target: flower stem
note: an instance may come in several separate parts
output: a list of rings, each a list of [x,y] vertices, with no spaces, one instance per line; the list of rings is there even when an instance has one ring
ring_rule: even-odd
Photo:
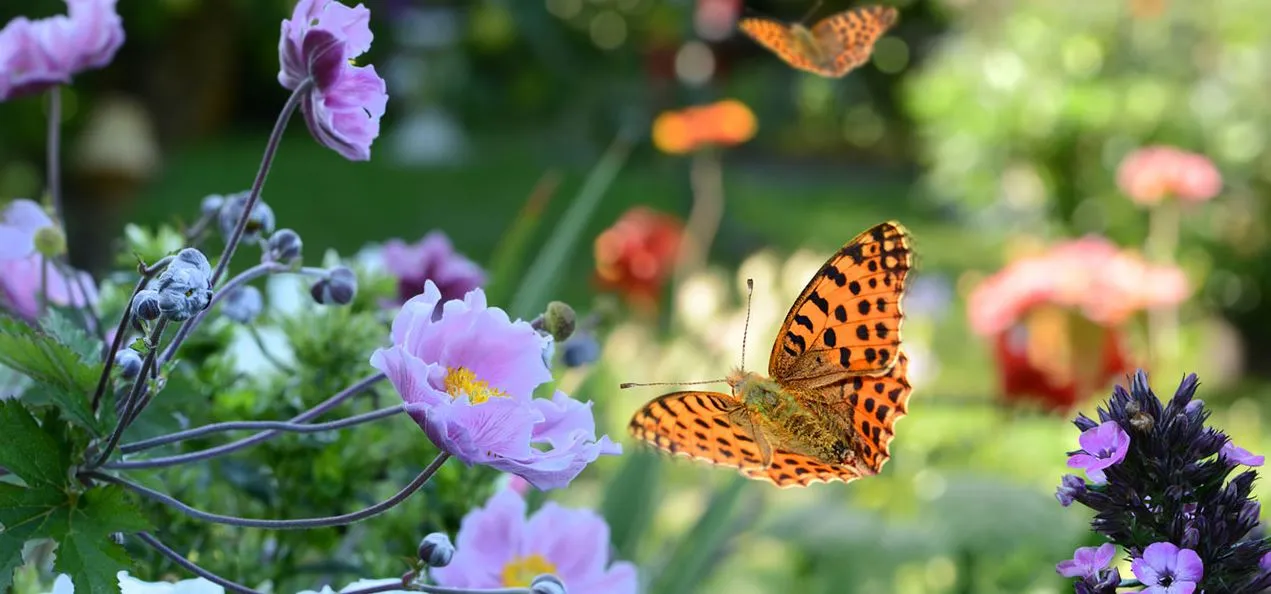
[[[40,297],[38,301],[39,307],[38,312],[42,319],[47,313],[48,307],[50,302],[48,292],[48,278],[50,263],[49,258],[41,253],[40,258]]]
[[[160,364],[167,363],[175,355],[176,351],[215,306],[231,292],[235,289],[251,281],[272,273],[286,271],[289,267],[273,262],[266,262],[254,266],[227,281],[225,285],[215,292],[210,301],[208,307],[181,325],[177,333],[164,351],[160,359]]]
[[[433,594],[533,594],[530,588],[514,588],[480,589],[457,588],[423,584],[414,584],[412,587],[422,592]],[[343,594],[352,594],[352,590],[351,592]]]
[[[260,350],[263,357],[276,368],[280,371],[287,374],[296,374],[295,370],[275,356],[266,345],[263,338],[257,328],[252,325],[246,325],[245,329],[252,340]]]
[[[132,469],[164,467],[206,460],[236,451],[268,440],[282,433],[280,430],[269,430],[230,443],[200,451],[166,457],[129,461],[122,461],[104,465],[108,469]],[[288,423],[299,424],[321,415],[342,403],[349,398],[365,390],[386,377],[383,373],[376,373],[361,380],[316,406],[290,419]]]
[[[1148,309],[1148,353],[1149,369],[1159,373],[1169,370],[1177,359],[1179,347],[1179,329],[1178,308],[1174,306]],[[1159,263],[1172,264],[1176,257],[1181,221],[1181,205],[1177,199],[1167,199],[1150,211],[1149,218],[1149,230],[1144,249],[1150,259]]]
[[[262,594],[261,592],[234,582],[227,580],[187,559],[183,556],[146,531],[141,531],[134,534],[137,538],[180,566],[197,575],[221,586],[228,590],[242,594]]]
[[[149,339],[151,346],[145,358],[141,369],[126,400],[122,411],[106,446],[88,468],[89,470],[97,468],[104,464],[120,441],[123,433],[139,411],[143,392],[148,380],[149,371],[154,366],[158,349],[158,343],[167,324],[167,319],[160,319],[153,330]]]
[[[119,485],[171,507],[196,519],[205,521],[233,526],[282,530],[320,528],[348,525],[383,513],[403,502],[422,487],[450,457],[448,453],[440,452],[435,459],[408,484],[391,497],[381,502],[358,511],[335,516],[281,520],[273,520],[246,518],[204,512],[179,501],[168,495],[121,478],[98,472],[91,472],[86,475],[92,478]]]
[[[125,307],[118,324],[110,349],[104,356],[102,372],[91,402],[92,410],[95,414],[99,407],[101,399],[106,390],[110,372],[112,370],[116,354],[120,348],[131,318],[133,301],[138,293],[142,290],[153,275],[167,265],[173,259],[171,255],[160,260],[150,267],[138,264],[138,272],[140,277],[128,302]]]
[[[61,86],[54,86],[48,92],[48,115],[46,149],[46,172],[47,176],[46,189],[53,207],[55,219],[65,232],[65,225],[60,184],[61,125],[62,121],[61,96]]]
[[[253,183],[243,211],[231,236],[227,238],[225,247],[214,271],[211,279],[213,287],[225,272],[241,240],[256,204],[259,200],[262,189],[290,118],[314,83],[311,79],[305,79],[293,92],[282,109],[268,140],[261,164]]]
[[[693,155],[690,168],[690,183],[692,190],[693,204],[688,217],[685,236],[681,243],[675,269],[677,284],[687,275],[701,268],[705,262],[724,214],[724,200],[722,170],[719,153],[711,149],[705,149]]]
[[[120,446],[120,452],[126,454],[196,438],[218,432],[244,430],[274,430],[299,433],[312,433],[335,430],[368,422],[395,415],[405,411],[404,405],[396,405],[330,422],[309,424],[280,421],[238,421],[217,423],[160,436]]]

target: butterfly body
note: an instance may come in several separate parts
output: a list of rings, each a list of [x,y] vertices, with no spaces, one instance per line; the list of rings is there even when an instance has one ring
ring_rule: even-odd
[[[840,78],[869,60],[875,43],[894,23],[897,17],[896,8],[884,6],[868,6],[830,15],[810,28],[798,23],[786,23],[762,17],[749,17],[741,19],[738,25],[741,31],[795,68],[827,77]]]
[[[767,376],[739,369],[726,376],[732,394],[701,391],[674,392],[655,399],[634,414],[629,427],[632,434],[667,452],[737,469],[745,476],[784,487],[805,486],[812,482],[847,481],[878,472],[887,459],[896,421],[906,414],[910,387],[907,378],[908,359],[900,349],[901,300],[912,261],[907,230],[896,222],[877,225],[846,244],[820,269],[793,304],[773,346]]]

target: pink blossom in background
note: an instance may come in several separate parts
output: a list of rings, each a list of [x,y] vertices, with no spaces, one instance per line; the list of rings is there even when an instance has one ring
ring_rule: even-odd
[[[497,492],[483,506],[468,513],[463,520],[456,539],[456,553],[448,566],[432,569],[431,574],[438,585],[455,588],[497,588],[528,587],[533,577],[548,573],[559,578],[569,594],[635,594],[637,590],[637,569],[632,563],[610,559],[610,531],[604,519],[592,510],[566,508],[549,501],[527,518],[527,507],[521,496],[514,491],[505,489]]]
[[[1202,202],[1213,198],[1221,191],[1223,181],[1220,173],[1211,160],[1202,155],[1167,146],[1150,146],[1130,153],[1121,163],[1117,172],[1117,182],[1122,191],[1134,201],[1142,205],[1156,204],[1171,196],[1190,202]]]
[[[116,0],[68,0],[68,14],[33,20],[22,17],[15,18],[0,29],[0,101],[36,94],[54,86],[70,83],[73,76],[85,70],[101,68],[110,62],[124,42],[122,22],[116,11]]]
[[[968,313],[972,329],[979,334],[987,336],[1005,331],[1033,306],[1047,304],[1072,307],[1081,311],[1092,321],[1106,325],[1119,324],[1138,311],[1180,304],[1188,296],[1190,289],[1184,273],[1176,266],[1150,264],[1137,254],[1123,250],[1105,238],[1090,236],[1056,244],[1043,254],[1016,260],[978,285],[968,299]]]
[[[359,161],[369,160],[371,143],[379,136],[380,120],[385,112],[388,98],[385,82],[371,65],[355,66],[352,61],[369,50],[373,36],[369,28],[370,11],[361,4],[351,8],[333,0],[299,0],[291,18],[282,22],[279,46],[280,68],[278,79],[282,87],[295,91],[305,80],[313,80],[313,86],[303,98],[301,109],[311,133],[319,142],[350,160]]]
[[[455,250],[449,238],[442,231],[431,231],[415,244],[408,244],[399,239],[392,239],[383,246],[382,257],[386,269],[398,279],[398,290],[399,302],[404,302],[423,292],[426,281],[432,281],[440,291],[443,302],[462,298],[469,292],[482,286],[486,281],[486,275],[480,266]]]
[[[18,316],[30,320],[39,316],[39,295],[43,274],[48,274],[44,282],[47,286],[49,302],[60,306],[94,304],[97,300],[96,286],[91,276],[83,272],[73,272],[74,277],[68,277],[56,266],[51,263],[45,268],[42,257],[35,249],[34,238],[39,229],[55,225],[39,204],[31,200],[19,199],[10,203],[0,215],[0,306]]]

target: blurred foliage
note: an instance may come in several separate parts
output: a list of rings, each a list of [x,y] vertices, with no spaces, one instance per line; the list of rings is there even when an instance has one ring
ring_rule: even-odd
[[[1271,80],[1271,4],[1257,0],[1220,0],[1202,3],[1161,0],[1132,0],[1092,4],[1079,10],[1045,0],[960,2],[949,0],[942,5],[953,21],[953,33],[941,38],[927,63],[906,81],[906,103],[916,122],[926,190],[938,200],[956,205],[976,224],[1034,234],[1104,233],[1122,244],[1140,244],[1147,230],[1145,215],[1115,190],[1116,166],[1128,152],[1145,144],[1166,143],[1197,151],[1215,160],[1225,176],[1226,190],[1214,203],[1188,211],[1180,257],[1207,304],[1221,308],[1242,331],[1254,361],[1268,356],[1268,345],[1254,329],[1271,324],[1271,267],[1264,255],[1271,240],[1271,215],[1264,196],[1271,186],[1271,152],[1266,151],[1271,120],[1263,95]]]

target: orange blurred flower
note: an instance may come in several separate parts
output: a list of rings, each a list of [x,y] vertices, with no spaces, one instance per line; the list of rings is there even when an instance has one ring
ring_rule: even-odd
[[[682,110],[663,112],[654,121],[652,131],[653,142],[658,149],[669,154],[685,154],[710,145],[719,146],[731,146],[743,143],[751,139],[757,130],[757,120],[752,111],[742,102],[729,99],[707,105],[690,107]]]
[[[1214,198],[1222,189],[1221,174],[1211,160],[1202,155],[1167,146],[1151,146],[1134,151],[1123,160],[1117,171],[1117,182],[1122,191],[1138,204],[1145,205],[1154,205],[1171,196],[1190,202],[1202,202]]]
[[[1000,370],[1003,396],[1009,401],[1032,398],[1053,409],[1065,410],[1104,387],[1107,382],[1130,369],[1127,355],[1122,344],[1122,326],[1133,315],[1141,310],[1178,305],[1188,296],[1189,288],[1183,272],[1175,266],[1153,266],[1136,254],[1121,249],[1102,237],[1089,237],[1059,243],[1042,254],[1017,260],[974,288],[968,302],[969,321],[974,332],[992,339]]]
[[[638,205],[624,213],[615,224],[598,235],[594,244],[596,264],[596,281],[604,290],[616,290],[635,306],[648,310],[654,310],[662,287],[672,273],[683,234],[683,225],[678,218]]]

